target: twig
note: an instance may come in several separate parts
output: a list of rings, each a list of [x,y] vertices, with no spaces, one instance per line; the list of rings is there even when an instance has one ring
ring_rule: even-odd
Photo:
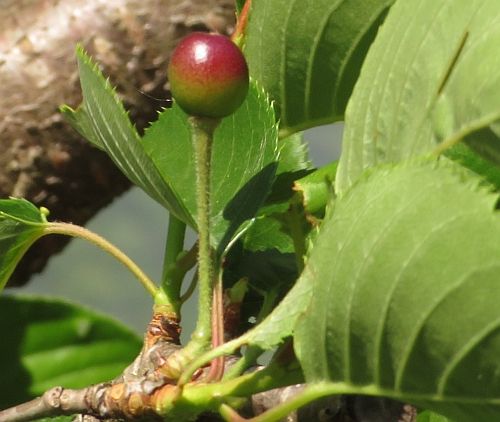
[[[55,387],[45,392],[41,397],[13,407],[0,412],[0,422],[17,422],[30,421],[44,417],[78,414],[79,413],[89,413],[89,405],[87,401],[89,390],[97,387],[91,387],[79,390],[65,389],[61,387]]]

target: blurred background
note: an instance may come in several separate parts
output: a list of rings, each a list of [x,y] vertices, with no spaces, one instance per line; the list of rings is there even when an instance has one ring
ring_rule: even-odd
[[[33,276],[30,282],[24,287],[7,289],[7,294],[24,294],[60,297],[110,315],[127,325],[141,335],[150,319],[152,302],[150,297],[131,274],[115,260],[100,250],[84,241],[76,239],[58,255],[53,257],[43,272]],[[103,236],[124,251],[154,280],[159,280],[161,274],[168,217],[167,212],[138,188],[132,188],[95,216],[85,227]],[[340,153],[343,124],[339,123],[307,130],[303,135],[310,147],[310,159],[318,167],[337,159]],[[194,326],[196,315],[196,295],[194,295],[183,309],[183,342],[188,338]],[[190,246],[194,241],[195,237],[193,233],[188,234],[185,245]]]

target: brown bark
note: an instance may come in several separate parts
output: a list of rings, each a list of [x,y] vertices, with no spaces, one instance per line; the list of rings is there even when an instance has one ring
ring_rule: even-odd
[[[155,118],[156,110],[167,104],[164,99],[168,97],[165,88],[165,70],[171,49],[180,37],[193,30],[208,30],[226,33],[231,32],[234,21],[233,0],[0,0],[0,171],[0,197],[24,197],[38,205],[47,207],[51,212],[51,218],[82,224],[129,187],[129,183],[115,168],[105,154],[92,147],[78,136],[61,118],[57,107],[64,103],[74,106],[79,104],[81,97],[74,52],[75,43],[81,42],[118,88],[132,117],[140,130]],[[48,258],[64,246],[66,239],[50,237],[40,241],[27,254],[11,279],[11,284],[23,284],[30,275],[43,269]]]

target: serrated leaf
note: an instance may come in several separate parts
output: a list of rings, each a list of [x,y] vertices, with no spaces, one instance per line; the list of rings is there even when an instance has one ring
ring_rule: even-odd
[[[241,238],[242,251],[236,259],[232,253],[231,262],[237,280],[244,277],[250,281],[250,285],[262,292],[273,290],[284,292],[290,287],[297,277],[297,262],[294,251],[294,245],[288,229],[285,217],[290,207],[290,200],[294,193],[292,189],[293,183],[296,179],[311,171],[312,165],[309,159],[307,144],[303,142],[302,134],[295,134],[287,138],[280,140],[280,152],[276,178],[273,184],[271,192],[267,198],[265,205],[260,208],[258,217],[254,221]]]
[[[26,251],[42,234],[44,226],[46,222],[44,216],[39,209],[29,202],[23,199],[13,199],[8,199],[0,200],[0,291],[3,289],[15,267]]]
[[[277,0],[254,0],[246,32],[245,51],[248,60],[251,75],[259,81],[276,101],[282,130],[287,134],[310,127],[342,119],[346,104],[358,75],[367,50],[376,34],[378,28],[394,0],[305,0],[299,1]]]
[[[193,225],[192,217],[187,211],[183,203],[178,199],[177,194],[162,178],[160,173],[149,156],[145,153],[139,137],[114,89],[87,55],[79,46],[77,53],[81,84],[83,93],[83,102],[76,111],[66,106],[61,108],[62,113],[78,132],[95,145],[106,152],[123,173],[136,185],[142,188],[145,192],[184,222]]]
[[[252,82],[247,98],[241,107],[231,116],[223,120],[215,132],[212,156],[212,174],[211,195],[212,217],[212,239],[216,248],[224,248],[240,225],[246,220],[253,217],[266,197],[273,182],[278,160],[277,129],[273,110],[265,94],[256,84]],[[174,104],[173,108],[164,110],[156,121],[147,130],[143,139],[145,149],[160,171],[164,180],[174,189],[190,214],[196,222],[196,176],[190,126],[185,113]]]
[[[298,179],[313,171],[313,166],[309,156],[309,149],[307,143],[304,141],[302,133],[296,133],[279,141],[279,161],[275,179],[269,195],[266,199],[264,206],[259,211],[259,215],[268,215],[278,213],[285,213],[288,209],[290,205],[290,199],[294,196],[293,186],[294,182]]]
[[[307,265],[310,283],[314,285],[311,303],[297,327],[294,343],[308,382],[338,383],[356,393],[386,396],[439,412],[461,421],[500,420],[500,286],[498,276],[500,268],[500,215],[494,211],[498,198],[482,185],[478,177],[450,163],[422,162],[391,168],[380,168],[364,178],[335,203],[333,213],[324,221]]]
[[[49,299],[3,296],[0,300],[0,332],[2,332],[2,346],[0,350],[0,370],[3,389],[0,395],[0,408],[5,408],[32,399],[52,387],[59,385],[70,388],[80,388],[96,383],[112,379],[131,363],[141,349],[141,340],[130,331],[112,320],[80,307],[57,300]]]
[[[343,148],[335,190],[342,195],[366,169],[385,162],[396,162],[414,156],[424,155],[433,151],[440,152],[465,138],[471,146],[485,157],[500,162],[500,148],[498,124],[500,117],[500,77],[497,70],[500,65],[500,3],[496,0],[424,0],[416,3],[412,0],[399,0],[391,10],[368,54],[347,109]]]
[[[310,170],[314,167],[309,156],[309,146],[304,140],[303,133],[296,133],[280,140],[280,159],[277,172],[278,175],[286,173],[297,172],[305,170]]]
[[[302,134],[295,134],[280,141],[280,155],[276,178],[273,184],[272,190],[264,206],[260,208],[259,215],[245,232],[241,239],[242,252],[237,257],[231,256],[231,267],[235,268],[233,276],[238,280],[243,277],[249,280],[251,286],[262,293],[271,291],[278,292],[280,297],[292,286],[298,275],[294,244],[289,229],[289,215],[290,201],[294,194],[292,187],[295,180],[312,171],[312,165],[309,159],[307,144],[303,140]]]
[[[259,215],[241,238],[241,253],[232,255],[228,259],[231,263],[230,267],[234,268],[233,277],[237,280],[243,277],[249,280],[250,286],[262,293],[271,291],[280,297],[289,290],[297,278],[298,274],[294,243],[290,233],[290,219],[302,217],[297,215],[290,215],[290,202],[294,194],[292,187],[295,180],[312,171],[312,164],[309,158],[307,144],[303,142],[302,134],[294,134],[280,141],[280,153],[276,179],[264,206],[259,211]],[[302,223],[296,220],[293,223]]]

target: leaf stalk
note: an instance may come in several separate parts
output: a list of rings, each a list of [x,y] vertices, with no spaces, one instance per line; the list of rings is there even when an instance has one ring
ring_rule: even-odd
[[[169,219],[163,266],[161,289],[169,299],[175,309],[176,314],[180,314],[180,309],[182,305],[181,291],[184,278],[186,274],[196,263],[197,245],[193,246],[191,250],[184,252],[184,244],[186,229],[186,224],[170,213]]]
[[[83,239],[97,246],[112,256],[124,265],[137,279],[156,301],[160,300],[163,301],[167,298],[158,299],[164,295],[159,295],[159,290],[155,283],[148,277],[136,263],[117,247],[101,236],[83,227],[69,223],[53,222],[48,224],[43,230],[43,234],[56,234],[65,235],[78,238]],[[162,303],[168,306],[169,303]]]

